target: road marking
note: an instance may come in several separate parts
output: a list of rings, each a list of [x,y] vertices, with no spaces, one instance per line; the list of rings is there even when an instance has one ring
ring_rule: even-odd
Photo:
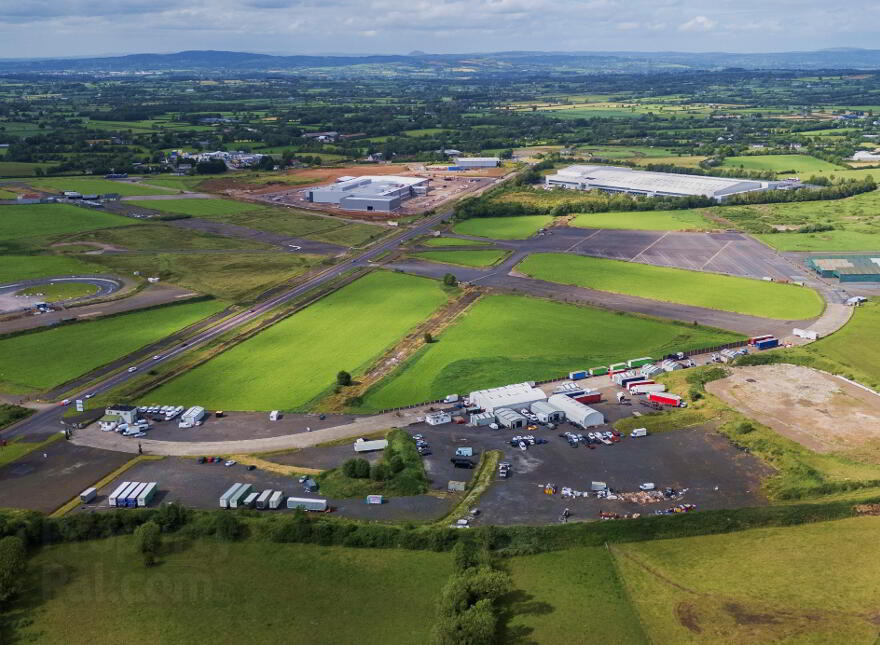
[[[564,251],[567,253],[572,251],[576,247],[582,243],[588,240],[603,231],[603,229],[598,229],[593,233],[586,237],[580,240]]]
[[[669,235],[671,231],[667,231],[659,238],[650,244],[635,256],[630,259],[630,261],[635,261],[638,257],[642,255],[655,245],[664,239],[668,235]]]
[[[81,314],[77,317],[79,318],[83,318],[101,315],[104,312],[98,311],[97,312],[93,312]]]

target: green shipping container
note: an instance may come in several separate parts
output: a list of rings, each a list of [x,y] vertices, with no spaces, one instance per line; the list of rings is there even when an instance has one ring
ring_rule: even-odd
[[[651,357],[641,357],[643,358],[632,359],[627,362],[628,367],[632,368],[639,367],[643,366],[654,361]]]
[[[590,375],[593,376],[606,375],[608,372],[608,368],[604,367],[596,367],[589,370]]]
[[[608,369],[611,371],[615,371],[626,370],[629,366],[624,362],[619,363],[611,364]]]

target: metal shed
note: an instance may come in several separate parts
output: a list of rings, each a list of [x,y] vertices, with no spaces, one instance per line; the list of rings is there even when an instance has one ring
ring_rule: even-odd
[[[526,427],[527,420],[523,415],[509,408],[502,408],[495,411],[495,415],[499,424],[509,429],[516,429]]]
[[[468,398],[471,404],[478,406],[487,412],[494,413],[501,408],[508,408],[516,410],[527,408],[534,402],[547,399],[547,395],[540,389],[529,383],[520,383],[471,392]]]
[[[531,405],[531,412],[537,416],[539,421],[543,423],[547,423],[550,422],[555,423],[565,420],[565,413],[557,407],[546,401],[537,401]]]
[[[599,426],[605,424],[605,419],[602,413],[567,396],[559,394],[554,394],[549,399],[549,403],[564,412],[567,420],[584,428]]]

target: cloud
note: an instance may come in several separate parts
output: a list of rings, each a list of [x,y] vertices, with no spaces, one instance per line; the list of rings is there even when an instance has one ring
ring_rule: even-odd
[[[678,29],[681,31],[690,32],[705,32],[713,30],[718,23],[714,20],[710,19],[705,16],[699,15],[681,24]]]

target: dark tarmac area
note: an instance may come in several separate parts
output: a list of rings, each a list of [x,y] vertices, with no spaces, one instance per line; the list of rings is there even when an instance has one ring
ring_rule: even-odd
[[[49,445],[43,450],[39,449],[12,463],[0,468],[0,507],[23,508],[49,513],[61,506],[103,477],[131,459],[131,454],[100,450],[74,445],[62,439]],[[48,457],[43,457],[44,451]]]
[[[348,459],[358,457],[367,459],[371,464],[380,461],[383,451],[376,451],[361,453],[356,453],[353,448],[354,438],[352,440],[340,445],[319,446],[288,452],[281,454],[267,455],[264,459],[271,462],[291,466],[297,466],[324,470],[339,467]]]

